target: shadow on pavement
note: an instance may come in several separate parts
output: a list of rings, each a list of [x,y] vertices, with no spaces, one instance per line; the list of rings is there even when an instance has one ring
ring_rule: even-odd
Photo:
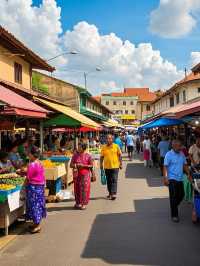
[[[83,258],[96,258],[101,259],[110,264],[118,264],[162,266],[199,266],[199,228],[192,225],[190,220],[191,210],[187,203],[184,207],[184,212],[181,217],[182,219],[179,224],[173,224],[170,220],[168,215],[169,215],[168,199],[153,199],[149,200],[141,200],[135,201],[136,213],[101,214],[97,216],[92,227],[88,240],[82,255]]]
[[[159,187],[163,186],[163,184],[162,177],[158,174],[160,174],[159,170],[156,168],[150,168],[144,167],[144,164],[142,163],[128,163],[127,166],[125,174],[126,178],[131,179],[135,179],[142,178],[142,179],[146,178],[148,186],[153,187]]]

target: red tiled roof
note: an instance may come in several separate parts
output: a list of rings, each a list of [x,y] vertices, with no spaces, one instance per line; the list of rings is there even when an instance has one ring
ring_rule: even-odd
[[[195,73],[193,72],[188,75],[183,79],[176,83],[176,84],[180,85],[178,84],[181,84],[191,81],[200,79],[200,73]]]
[[[101,102],[101,96],[92,96],[92,98],[99,102]]]
[[[200,80],[200,73],[195,73],[193,72],[189,74],[183,79],[174,84],[171,88],[164,92],[161,96],[157,97],[158,98],[154,100],[154,104],[156,102],[163,97],[169,94],[171,94],[169,93],[178,87],[178,86],[186,83],[191,81]]]
[[[152,92],[149,91],[149,88],[125,88],[124,91],[125,92],[127,96],[137,96],[139,97],[139,101],[144,102],[149,102],[154,101],[157,97],[156,93]]]
[[[148,93],[149,92],[149,88],[124,88],[124,93],[126,93],[130,95],[131,94],[135,94]]]

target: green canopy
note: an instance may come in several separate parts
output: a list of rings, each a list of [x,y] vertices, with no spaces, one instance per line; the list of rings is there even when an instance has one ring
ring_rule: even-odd
[[[44,123],[44,127],[73,127],[73,128],[76,127],[80,127],[81,125],[81,123],[74,119],[63,114],[61,114],[53,118],[48,120]]]

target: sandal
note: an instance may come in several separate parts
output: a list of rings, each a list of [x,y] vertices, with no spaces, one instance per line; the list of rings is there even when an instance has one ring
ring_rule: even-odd
[[[86,210],[86,206],[81,206],[80,209],[82,210]]]
[[[74,207],[76,209],[80,209],[81,205],[79,205],[75,204]]]
[[[33,234],[40,233],[41,229],[41,227],[35,227],[34,229],[30,230],[31,234]]]

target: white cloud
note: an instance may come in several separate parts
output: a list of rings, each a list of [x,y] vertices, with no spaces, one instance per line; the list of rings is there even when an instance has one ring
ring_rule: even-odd
[[[68,65],[71,70],[78,67],[85,70],[94,70],[98,66],[102,67],[102,72],[88,76],[90,85],[96,86],[95,82],[100,79],[99,86],[104,89],[106,83],[112,90],[113,86],[110,86],[114,80],[115,88],[121,88],[124,86],[148,86],[154,89],[163,88],[168,88],[173,82],[182,77],[182,72],[177,70],[176,66],[168,61],[162,58],[159,51],[153,49],[151,43],[142,43],[137,46],[129,41],[123,41],[113,33],[106,35],[101,35],[95,25],[91,25],[86,22],[79,22],[73,29],[72,31],[66,31],[64,38],[64,43],[69,49],[74,50],[72,49],[78,50],[80,54],[75,58],[71,59]]]
[[[59,36],[62,32],[62,27],[60,19],[61,8],[57,6],[56,1],[54,0],[44,0],[40,7],[32,7],[32,0],[0,0],[0,8],[1,12],[0,19],[0,24],[6,28],[7,30],[12,32],[15,36],[21,40],[35,51],[39,53],[42,57],[47,59],[52,57],[57,54],[62,52],[62,50]],[[59,58],[59,63],[67,63],[63,58]]]
[[[153,10],[150,17],[150,28],[151,32],[162,37],[169,38],[177,38],[182,37],[190,33],[197,23],[197,19],[195,15],[200,8],[200,0],[160,0],[160,3],[157,9]]]
[[[183,73],[177,69],[174,64],[162,58],[159,51],[153,49],[151,43],[142,43],[137,46],[129,41],[123,42],[114,32],[107,35],[100,35],[97,27],[86,22],[80,22],[74,26],[72,30],[62,33],[62,27],[60,18],[61,10],[57,5],[55,0],[43,0],[43,3],[38,7],[33,6],[31,0],[0,0],[0,11],[1,9],[0,24],[2,25],[27,44],[31,48],[45,58],[50,58],[64,51],[77,50],[80,54],[60,57],[52,62],[57,65],[58,69],[55,75],[70,82],[84,86],[84,80],[83,71],[89,73],[87,77],[88,88],[92,89],[92,92],[96,94],[107,89],[114,90],[130,86],[132,87],[147,86],[153,89],[167,88],[174,82],[181,78]],[[101,67],[102,72],[94,72],[97,66]]]
[[[200,63],[200,52],[191,52],[191,65],[194,66],[195,66],[195,65]]]

